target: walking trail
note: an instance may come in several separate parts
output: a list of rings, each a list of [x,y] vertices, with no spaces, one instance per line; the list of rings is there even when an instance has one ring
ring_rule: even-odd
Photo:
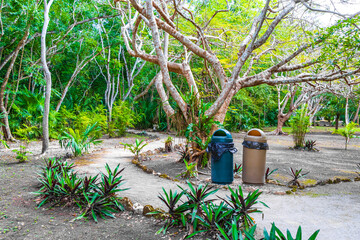
[[[265,203],[271,208],[266,208],[261,205],[257,206],[263,211],[264,215],[258,214],[252,215],[255,219],[258,229],[261,233],[265,226],[269,230],[273,221],[284,232],[287,228],[294,236],[299,225],[301,225],[303,234],[305,240],[316,230],[321,229],[317,239],[322,239],[326,240],[333,239],[360,239],[360,196],[358,193],[354,194],[334,194],[334,188],[341,188],[340,184],[352,184],[352,188],[359,188],[359,182],[352,182],[350,183],[341,183],[336,185],[328,185],[318,188],[325,188],[329,190],[329,194],[314,194],[314,196],[300,195],[286,195],[262,194],[259,199]],[[123,188],[131,188],[121,194],[130,198],[133,203],[139,203],[144,206],[149,204],[155,207],[166,209],[165,205],[158,198],[159,193],[162,193],[162,188],[169,189],[177,189],[177,184],[186,187],[183,183],[177,183],[170,180],[160,178],[154,175],[146,173],[131,163],[133,156],[131,152],[122,148],[116,148],[112,149],[108,149],[99,153],[101,157],[93,159],[84,163],[76,162],[79,171],[88,174],[96,174],[100,171],[105,171],[104,166],[107,162],[112,169],[118,164],[125,169],[122,174],[126,181]],[[160,139],[149,143],[142,151],[153,150],[159,147],[163,147],[165,139],[168,135],[160,135]],[[228,194],[226,190],[220,189],[216,195],[223,196]]]

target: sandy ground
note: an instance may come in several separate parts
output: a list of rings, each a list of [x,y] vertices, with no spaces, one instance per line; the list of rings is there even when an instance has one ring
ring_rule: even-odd
[[[265,202],[270,208],[259,207],[264,211],[264,218],[259,214],[254,216],[259,229],[270,228],[273,221],[282,230],[288,229],[294,234],[300,224],[303,230],[303,236],[308,237],[316,230],[321,229],[317,239],[360,239],[360,182],[342,183],[308,188],[293,195],[277,195],[273,192],[289,190],[284,187],[273,187],[265,185],[260,187],[264,192],[261,197],[261,201]],[[267,164],[271,169],[279,168],[276,176],[280,179],[285,178],[289,166],[297,169],[302,168],[310,173],[306,178],[318,180],[322,180],[338,176],[355,178],[355,164],[360,162],[359,150],[360,140],[353,139],[348,151],[343,150],[343,140],[340,136],[315,134],[308,137],[317,141],[320,152],[307,152],[288,150],[292,143],[291,136],[268,136],[270,148],[267,154]],[[78,165],[78,170],[91,174],[95,174],[103,169],[104,164],[107,163],[111,166],[116,166],[119,162],[124,168],[124,178],[128,180],[125,185],[131,189],[124,194],[134,201],[143,205],[150,204],[156,207],[166,208],[156,196],[162,191],[162,186],[166,189],[175,189],[178,183],[145,173],[131,163],[132,155],[129,151],[117,148],[107,150],[92,158],[90,162],[86,160],[74,162]],[[241,142],[244,134],[233,134],[235,144],[239,151],[234,158],[236,162],[241,162],[242,154]],[[158,134],[161,139],[148,144],[144,151],[150,150],[164,146],[164,140],[168,135]],[[217,195],[222,196],[228,194],[226,190],[220,189]],[[257,186],[245,185],[245,189],[253,189]],[[157,162],[154,158],[148,162]],[[176,139],[180,143],[183,139]],[[186,186],[182,182],[180,186]],[[232,187],[238,187],[234,183]]]

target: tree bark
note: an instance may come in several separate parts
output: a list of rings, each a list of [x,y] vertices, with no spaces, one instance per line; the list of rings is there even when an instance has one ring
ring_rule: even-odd
[[[25,28],[25,33],[23,37],[19,42],[15,50],[13,55],[9,66],[0,89],[0,110],[3,115],[4,130],[4,135],[5,140],[15,141],[15,139],[12,135],[8,119],[8,113],[6,109],[5,102],[5,92],[8,81],[16,60],[19,52],[22,47],[26,44],[26,41],[29,35],[30,24],[29,23],[26,29]]]
[[[353,119],[353,122],[357,122],[355,123],[359,124],[359,118],[360,104],[360,100],[359,100],[357,109],[355,115]]]
[[[284,124],[290,117],[293,111],[290,111],[286,114],[278,114],[277,128],[272,132],[272,134],[277,135],[282,135],[287,133],[283,132],[282,127],[283,129]]]
[[[348,107],[349,103],[348,105],[349,99],[348,95],[346,98],[345,111],[345,125],[348,125],[349,123],[349,118]]]
[[[44,75],[46,82],[45,94],[44,109],[42,126],[43,128],[42,154],[43,154],[48,150],[49,146],[49,120],[50,106],[51,90],[52,82],[51,78],[51,74],[48,67],[46,59],[46,35],[50,19],[49,18],[49,12],[51,5],[53,2],[53,0],[50,0],[48,3],[47,0],[44,0],[44,22],[41,35],[41,60],[43,67],[44,71]]]
[[[339,124],[340,115],[338,112],[336,115],[335,125],[335,129],[338,130]]]

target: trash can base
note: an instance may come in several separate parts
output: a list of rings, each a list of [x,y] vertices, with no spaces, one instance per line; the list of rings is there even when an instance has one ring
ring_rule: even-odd
[[[212,183],[221,185],[225,185],[232,184],[232,182],[216,182],[212,181]]]
[[[258,183],[250,182],[252,183],[248,182],[245,182],[243,181],[244,184],[259,185],[263,185],[266,183]]]

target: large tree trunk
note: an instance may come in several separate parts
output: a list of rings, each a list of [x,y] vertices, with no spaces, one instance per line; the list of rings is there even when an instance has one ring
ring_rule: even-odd
[[[44,2],[44,22],[42,31],[41,36],[41,60],[43,67],[44,71],[44,75],[46,82],[45,96],[44,107],[43,120],[42,124],[43,130],[42,153],[43,154],[48,150],[49,144],[49,117],[50,107],[51,89],[52,83],[51,78],[51,74],[48,67],[46,59],[46,34],[50,19],[49,18],[49,10],[53,1],[54,0],[50,0],[48,4],[46,0]]]
[[[359,100],[357,109],[355,115],[353,119],[353,122],[357,122],[355,123],[359,124],[359,118],[360,104],[360,100]]]
[[[339,124],[340,114],[338,114],[340,113],[336,114],[335,127],[336,130],[338,130]]]
[[[293,111],[289,111],[287,114],[283,114],[279,113],[278,115],[277,128],[270,134],[278,135],[282,135],[287,133],[283,132],[282,127],[283,129],[284,124],[290,117]]]

